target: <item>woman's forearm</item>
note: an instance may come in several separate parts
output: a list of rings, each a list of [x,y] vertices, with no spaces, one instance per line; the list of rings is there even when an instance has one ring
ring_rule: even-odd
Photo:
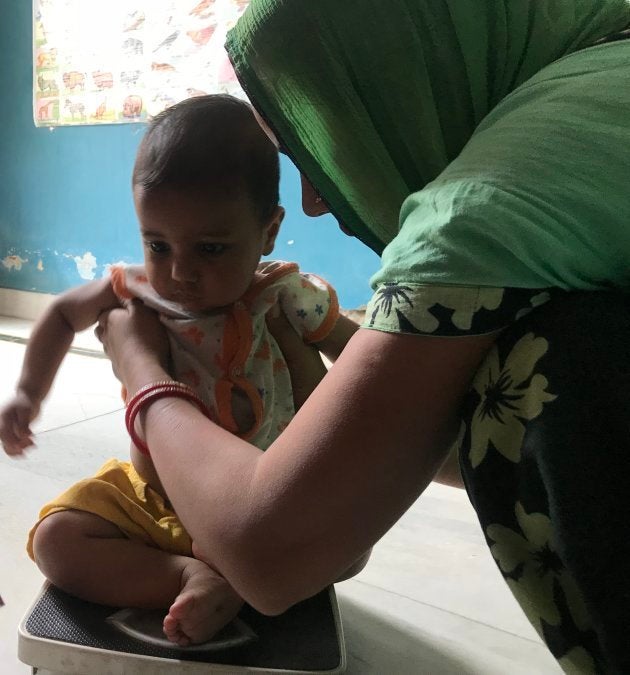
[[[152,383],[171,380],[171,376],[165,368],[152,358],[142,358],[135,360],[130,360],[129,364],[125,366],[125,376],[123,383],[129,395],[132,395],[143,387]],[[141,414],[141,419],[145,416]]]
[[[239,590],[235,580],[243,571],[240,558],[252,559],[253,554],[245,544],[250,540],[243,534],[251,525],[251,511],[256,508],[257,497],[251,489],[262,452],[209,420],[190,402],[174,398],[166,398],[154,402],[140,417],[153,462],[165,491],[203,558],[226,577],[235,588]]]
[[[151,405],[145,416],[144,426],[153,461],[168,496],[204,560],[224,576],[241,597],[263,613],[276,614],[338,580],[390,526],[429,482],[439,462],[417,463],[411,492],[401,482],[397,493],[387,482],[383,466],[375,475],[385,483],[377,487],[378,479],[363,484],[367,494],[356,494],[356,489],[343,484],[349,480],[363,482],[354,464],[356,457],[340,457],[339,474],[335,482],[328,468],[307,465],[299,458],[310,451],[316,456],[326,452],[316,441],[307,437],[294,447],[294,468],[289,454],[271,448],[264,453],[209,421],[192,404],[176,399],[166,399]],[[399,497],[405,493],[409,496],[401,506]],[[371,496],[380,493],[370,505]]]
[[[336,364],[286,429],[265,453],[214,425],[186,401],[164,400],[150,406],[144,422],[153,460],[170,500],[202,554],[251,605],[264,612],[275,613],[314,593],[341,576],[392,525],[426,487],[443,462],[459,426],[457,411],[471,378],[493,338],[486,336],[459,341],[393,335],[359,330]]]

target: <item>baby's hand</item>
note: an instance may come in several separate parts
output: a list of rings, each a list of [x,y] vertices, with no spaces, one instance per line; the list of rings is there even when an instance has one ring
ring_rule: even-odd
[[[30,422],[38,415],[40,406],[39,402],[35,401],[23,391],[18,391],[13,398],[0,409],[0,441],[6,453],[13,456],[22,454],[25,449],[34,445],[33,438],[33,433],[30,427]]]

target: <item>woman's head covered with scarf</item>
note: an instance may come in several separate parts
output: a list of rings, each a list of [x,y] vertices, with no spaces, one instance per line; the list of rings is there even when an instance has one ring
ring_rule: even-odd
[[[396,235],[401,204],[409,194],[427,185],[458,155],[486,114],[512,91],[550,63],[626,26],[628,22],[628,3],[624,0],[353,0],[254,0],[229,35],[226,47],[239,78],[251,100],[281,140],[291,157],[323,196],[336,217],[378,253]]]

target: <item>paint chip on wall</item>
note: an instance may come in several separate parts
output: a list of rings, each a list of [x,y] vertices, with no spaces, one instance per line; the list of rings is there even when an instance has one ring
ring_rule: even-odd
[[[39,272],[44,271],[44,267],[42,259],[39,259],[36,267]]]
[[[24,259],[17,255],[9,255],[2,260],[2,264],[6,269],[11,270],[15,269],[17,271],[21,270],[23,265],[28,262],[28,259]]]
[[[77,267],[78,274],[82,279],[89,280],[93,280],[95,277],[95,269],[97,265],[96,259],[92,253],[88,251],[82,256],[74,256],[73,259]]]

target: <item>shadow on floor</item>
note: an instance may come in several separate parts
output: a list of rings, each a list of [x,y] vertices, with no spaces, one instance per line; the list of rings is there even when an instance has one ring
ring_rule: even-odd
[[[390,623],[380,616],[346,598],[339,598],[348,658],[347,675],[381,675],[385,673],[396,673],[396,675],[418,675],[424,673],[440,673],[440,675],[478,675],[479,671],[473,668],[455,655],[447,652],[419,630],[415,632],[409,631],[410,625]]]

